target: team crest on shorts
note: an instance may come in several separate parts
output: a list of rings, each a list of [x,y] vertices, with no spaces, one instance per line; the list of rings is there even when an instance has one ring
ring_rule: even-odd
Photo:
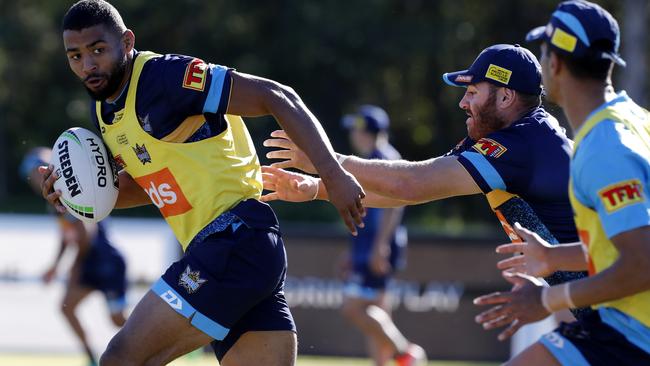
[[[181,275],[180,275],[178,284],[184,287],[187,291],[189,295],[197,291],[207,280],[200,278],[200,271],[191,271],[189,264]]]
[[[147,163],[151,163],[151,157],[146,148],[144,144],[144,142],[141,146],[136,143],[135,147],[132,147],[132,148],[136,155],[143,165]]]

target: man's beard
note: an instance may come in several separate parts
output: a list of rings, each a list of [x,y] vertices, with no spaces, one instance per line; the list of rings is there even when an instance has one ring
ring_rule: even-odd
[[[486,102],[481,106],[477,108],[477,113],[472,113],[472,117],[475,121],[473,130],[468,132],[470,136],[475,142],[493,132],[497,131],[503,128],[507,125],[508,121],[497,115],[496,100],[496,90],[491,90]]]
[[[122,57],[120,61],[117,62],[111,71],[107,74],[95,74],[89,75],[86,79],[93,77],[104,77],[107,79],[106,86],[102,89],[95,91],[88,88],[84,82],[84,87],[92,99],[100,101],[105,100],[114,94],[115,94],[121,83],[126,71],[128,61],[126,57]]]

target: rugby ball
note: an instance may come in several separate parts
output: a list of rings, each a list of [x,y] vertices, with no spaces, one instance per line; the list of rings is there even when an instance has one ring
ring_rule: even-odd
[[[60,201],[73,216],[85,222],[92,223],[98,222],[108,216],[114,207],[118,196],[118,177],[112,159],[108,154],[102,140],[92,132],[84,128],[76,127],[64,131],[56,141],[52,149],[52,166],[58,177],[54,184],[54,189],[61,191]]]

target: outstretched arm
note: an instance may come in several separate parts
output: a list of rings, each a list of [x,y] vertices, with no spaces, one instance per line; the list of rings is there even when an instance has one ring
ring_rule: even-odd
[[[552,311],[558,311],[564,309],[588,306],[622,298],[650,290],[650,272],[638,269],[650,267],[650,226],[645,226],[621,233],[610,239],[618,251],[620,255],[612,265],[593,276],[543,289],[530,283],[515,291],[502,293],[498,292],[483,296],[474,300],[475,304],[482,305],[496,305],[478,316],[475,321],[483,324],[484,329],[491,329],[503,326],[510,325],[507,329],[499,335],[499,339],[504,339],[515,333],[522,325],[542,318]]]
[[[523,273],[533,276],[540,277],[544,277],[549,275],[556,271],[586,271],[588,266],[583,246],[580,242],[564,244],[550,245],[535,233],[522,227],[519,223],[515,223],[514,228],[519,236],[525,242],[504,244],[497,247],[496,252],[502,254],[522,254],[513,256],[498,262],[497,267],[502,270]]]
[[[449,197],[482,193],[472,177],[458,161],[456,157],[452,156],[435,158],[419,162],[413,162],[402,160],[372,160],[349,156],[338,155],[338,160],[343,161],[342,166],[355,176],[366,190],[371,191],[383,196],[413,203],[422,203]],[[278,168],[296,168],[309,172],[311,165],[308,159],[298,146],[297,147],[284,131],[274,131],[271,139],[265,140],[264,145],[281,149],[269,152],[266,156],[273,159],[282,159],[284,160],[271,165]]]
[[[330,192],[330,200],[336,208],[351,232],[356,235],[355,225],[361,225],[364,211],[361,201],[364,195],[363,190],[354,177],[341,168],[336,159],[328,138],[318,120],[309,110],[294,90],[271,80],[232,71],[232,86],[227,113],[248,117],[272,115],[312,162]]]
[[[277,200],[292,202],[305,202],[313,200],[322,200],[329,201],[329,194],[321,179],[314,177],[273,167],[262,166],[264,189],[270,192],[262,196],[261,200],[267,202]],[[389,208],[400,207],[416,203],[384,197],[373,192],[368,191],[363,201],[364,206],[382,208]]]

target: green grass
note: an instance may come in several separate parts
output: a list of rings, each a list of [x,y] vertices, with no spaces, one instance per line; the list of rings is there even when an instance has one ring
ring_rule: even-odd
[[[0,354],[0,365],[21,366],[87,366],[86,359],[81,355],[55,354]],[[297,366],[372,366],[370,360],[357,358],[323,357],[311,356],[300,356],[297,362]],[[190,354],[171,363],[172,366],[213,366],[217,365],[216,359],[212,355]],[[469,362],[452,361],[430,361],[427,366],[490,366],[497,365],[497,363]]]

